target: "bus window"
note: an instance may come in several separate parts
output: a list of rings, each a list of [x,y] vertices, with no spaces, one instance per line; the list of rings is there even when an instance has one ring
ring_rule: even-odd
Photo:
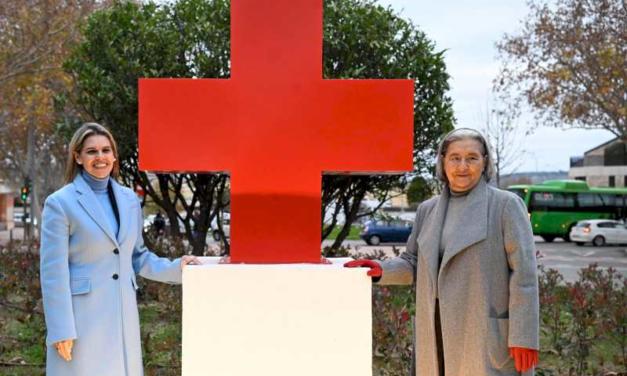
[[[602,194],[600,195],[602,203],[604,207],[612,208],[616,207],[616,195],[612,194]]]
[[[571,193],[547,192],[534,192],[532,195],[530,205],[530,210],[546,210],[544,211],[557,210],[571,208],[575,208],[575,194]]]
[[[623,196],[610,193],[578,193],[577,196],[578,211],[585,212],[606,213],[611,215],[616,218],[622,218],[624,215],[624,200]]]
[[[603,199],[600,194],[594,193],[578,193],[577,196],[578,207],[584,211],[602,211],[605,205]]]
[[[598,195],[597,194],[589,193],[578,193],[577,196],[578,206],[581,208],[597,207],[600,203],[600,199],[598,199]]]

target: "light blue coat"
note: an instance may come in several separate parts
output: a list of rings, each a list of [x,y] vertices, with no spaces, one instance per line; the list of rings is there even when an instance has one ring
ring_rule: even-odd
[[[142,235],[143,216],[139,201],[133,191],[112,181],[113,191],[119,211],[120,222],[117,237],[111,230],[104,213],[94,193],[79,173],[72,183],[65,186],[48,197],[45,203],[43,214],[41,244],[41,282],[47,334],[46,342],[47,350],[46,375],[51,376],[91,375],[96,376],[134,376],[143,374],[139,319],[136,298],[136,273],[146,278],[169,283],[181,283],[180,259],[173,261],[156,256],[144,246]],[[53,343],[68,339],[75,339],[71,362],[66,362],[58,355]]]

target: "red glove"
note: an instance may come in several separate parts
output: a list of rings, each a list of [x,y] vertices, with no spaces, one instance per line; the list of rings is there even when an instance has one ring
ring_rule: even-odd
[[[367,273],[368,276],[378,278],[382,277],[382,269],[379,263],[375,261],[371,260],[363,259],[358,259],[360,260],[355,260],[345,263],[343,267],[350,267],[348,268],[357,267],[367,267],[371,269]]]
[[[517,347],[509,347],[510,356],[514,359],[515,363],[516,370],[519,372],[524,372],[531,368],[536,366],[538,362],[539,358],[539,354],[537,350],[525,348]]]

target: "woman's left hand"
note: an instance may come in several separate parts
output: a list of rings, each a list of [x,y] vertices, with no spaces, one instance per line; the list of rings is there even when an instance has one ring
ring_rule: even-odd
[[[181,257],[181,268],[183,268],[187,265],[201,265],[202,263],[196,256],[190,255],[186,255]]]
[[[510,347],[510,356],[514,359],[516,370],[519,372],[524,372],[531,368],[536,366],[538,362],[539,355],[537,350],[533,349],[517,347]]]
[[[343,266],[348,268],[361,267],[365,267],[369,268],[367,275],[374,278],[379,279],[382,275],[382,270],[381,266],[378,262],[374,260],[364,259],[359,259],[357,260],[353,260],[345,263]]]

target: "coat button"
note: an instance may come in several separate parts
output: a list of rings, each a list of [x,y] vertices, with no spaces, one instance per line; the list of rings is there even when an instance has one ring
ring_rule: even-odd
[[[113,253],[117,255],[118,253],[119,255],[119,251],[117,248],[113,250]]]
[[[112,278],[115,280],[117,280],[119,277],[117,273],[115,274],[113,274]]]

